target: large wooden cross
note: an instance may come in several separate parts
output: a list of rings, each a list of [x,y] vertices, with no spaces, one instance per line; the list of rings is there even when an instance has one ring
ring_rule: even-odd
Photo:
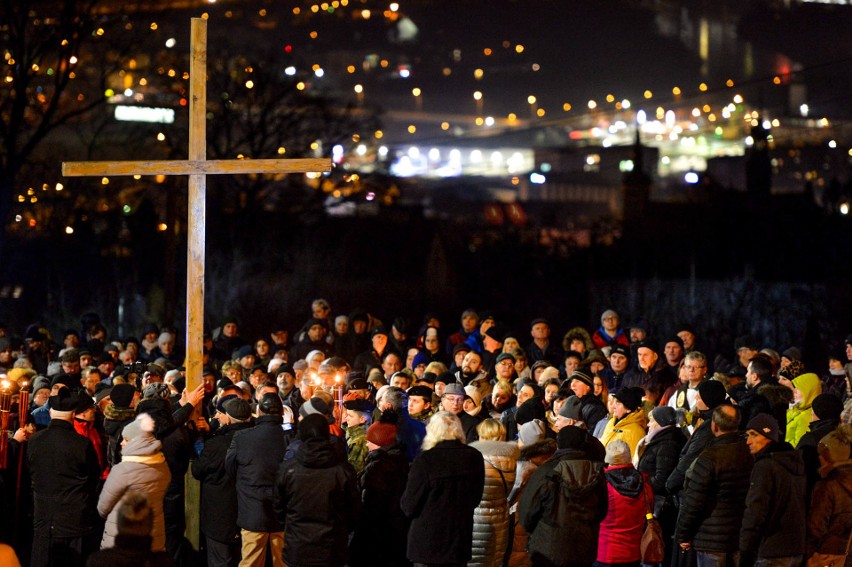
[[[211,174],[285,173],[326,172],[331,170],[331,159],[268,159],[246,160],[206,160],[206,138],[207,20],[202,18],[191,18],[191,44],[188,160],[183,161],[63,162],[62,173],[67,176],[187,175],[189,179],[187,278],[186,361],[186,383],[189,390],[201,382],[203,360],[204,280],[206,213],[205,209],[206,175]]]

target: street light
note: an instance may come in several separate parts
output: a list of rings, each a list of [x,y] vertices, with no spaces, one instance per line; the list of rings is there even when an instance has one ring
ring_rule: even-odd
[[[358,104],[362,105],[364,101],[364,89],[362,85],[361,84],[357,84],[354,86],[354,90],[357,96]]]
[[[422,111],[422,96],[421,98],[422,92],[419,87],[412,88],[412,94],[415,99],[415,107],[417,111]]]
[[[476,91],[473,93],[473,97],[476,102],[476,112],[479,117],[483,112],[483,93],[480,91]]]

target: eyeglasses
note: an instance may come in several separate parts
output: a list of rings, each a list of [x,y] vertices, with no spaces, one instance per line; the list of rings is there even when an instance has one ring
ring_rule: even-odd
[[[684,369],[691,371],[698,370],[705,368],[705,366],[700,366],[684,365]]]

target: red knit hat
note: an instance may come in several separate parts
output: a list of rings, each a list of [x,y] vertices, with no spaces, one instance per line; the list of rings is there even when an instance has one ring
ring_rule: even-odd
[[[396,414],[390,410],[384,412],[378,421],[370,426],[367,430],[366,435],[366,440],[381,447],[389,446],[395,443],[398,429],[395,423]]]

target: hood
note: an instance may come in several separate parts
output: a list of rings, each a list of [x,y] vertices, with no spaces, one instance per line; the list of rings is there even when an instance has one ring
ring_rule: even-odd
[[[661,443],[667,441],[674,440],[682,445],[685,444],[686,440],[682,429],[673,425],[669,425],[657,430],[653,434],[649,434],[647,438],[647,445],[649,446]]]
[[[568,449],[563,451],[552,462],[554,468],[546,475],[559,483],[561,489],[568,498],[583,497],[592,493],[597,487],[602,478],[603,472],[603,463],[596,463],[585,458],[585,454],[581,451]]]
[[[789,388],[775,383],[761,384],[757,389],[757,393],[765,397],[772,407],[776,407],[780,406],[786,408],[789,404],[793,402],[793,394]]]
[[[631,498],[636,498],[641,494],[644,486],[644,481],[641,473],[630,464],[612,466],[605,469],[605,474],[607,482],[621,495]]]
[[[486,457],[490,456],[505,457],[510,458],[515,460],[519,457],[520,451],[516,443],[497,441],[483,441],[479,440],[470,444],[471,447],[476,449]]]
[[[810,408],[814,399],[821,393],[821,382],[818,376],[813,373],[806,373],[794,378],[792,382],[796,388],[801,394],[801,401],[796,404],[802,409]]]
[[[764,451],[757,455],[756,460],[760,460],[768,458],[782,467],[792,475],[801,476],[805,476],[805,467],[801,451],[797,451],[787,442],[771,443]]]
[[[155,438],[151,433],[143,433],[128,442],[126,446],[122,448],[122,456],[145,456],[155,454],[162,451],[162,443]]]
[[[614,425],[617,428],[623,427],[630,424],[637,424],[644,428],[647,422],[644,411],[640,408],[635,409],[637,410],[632,411],[619,420],[615,421]]]
[[[297,461],[305,467],[314,469],[329,468],[337,464],[337,455],[328,440],[318,440],[312,439],[302,444],[297,451],[295,457]]]

